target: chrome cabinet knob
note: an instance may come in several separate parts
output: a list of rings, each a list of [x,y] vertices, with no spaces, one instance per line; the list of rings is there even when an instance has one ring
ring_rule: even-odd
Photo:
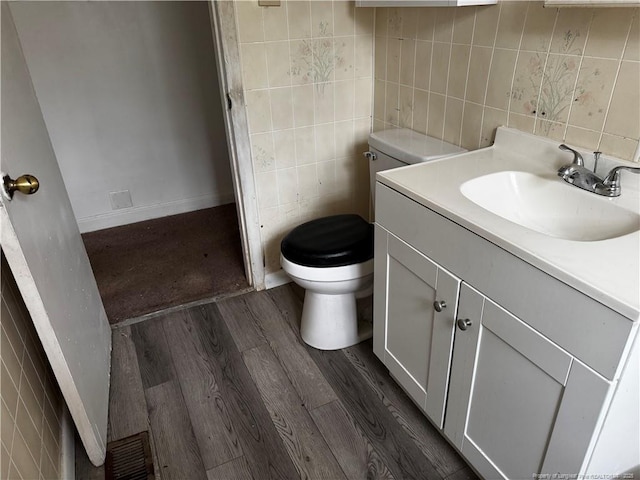
[[[447,305],[445,301],[444,300],[442,301],[434,301],[433,306],[436,311],[437,312],[441,312],[445,309]]]
[[[457,321],[457,325],[459,329],[464,331],[468,329],[472,324],[472,321],[469,319],[458,319]]]

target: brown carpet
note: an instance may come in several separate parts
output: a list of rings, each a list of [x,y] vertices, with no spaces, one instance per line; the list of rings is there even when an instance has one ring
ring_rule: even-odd
[[[109,321],[113,323],[186,303],[240,290],[248,287],[244,272],[242,253],[235,204],[221,206],[83,234],[83,238]]]

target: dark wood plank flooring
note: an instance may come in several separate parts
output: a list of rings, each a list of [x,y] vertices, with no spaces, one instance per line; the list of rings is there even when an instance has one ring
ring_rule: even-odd
[[[150,429],[156,467],[163,479],[376,479],[438,479],[455,480],[476,479],[475,475],[392,379],[372,351],[371,341],[341,351],[323,352],[309,347],[300,340],[298,325],[302,303],[289,284],[266,292],[255,292],[153,318],[137,324],[115,328],[110,399],[109,440],[118,440],[140,429]],[[77,458],[79,478],[101,478],[82,464],[82,458]]]

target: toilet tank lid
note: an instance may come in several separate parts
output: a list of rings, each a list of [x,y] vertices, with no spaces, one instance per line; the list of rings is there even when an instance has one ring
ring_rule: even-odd
[[[371,133],[369,137],[369,146],[389,156],[408,164],[423,162],[458,153],[466,152],[467,150],[463,148],[441,140],[418,133],[409,129],[390,129]]]

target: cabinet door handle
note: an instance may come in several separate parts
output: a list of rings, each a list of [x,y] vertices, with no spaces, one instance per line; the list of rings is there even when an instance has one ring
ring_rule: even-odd
[[[433,306],[436,311],[437,312],[441,312],[445,309],[447,305],[445,301],[444,300],[442,301],[434,301]]]
[[[464,331],[468,329],[472,324],[472,321],[469,319],[458,319],[457,321],[457,325],[459,329]]]

